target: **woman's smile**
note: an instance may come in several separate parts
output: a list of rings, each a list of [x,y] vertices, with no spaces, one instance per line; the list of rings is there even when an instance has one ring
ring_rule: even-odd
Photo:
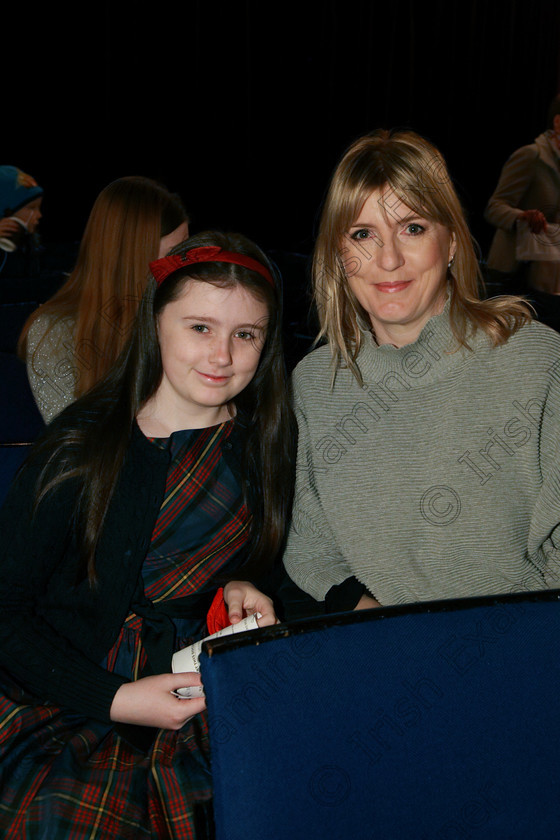
[[[401,281],[387,282],[375,283],[373,284],[377,290],[381,292],[390,294],[398,292],[403,291],[408,288],[413,281],[410,280],[406,281]]]

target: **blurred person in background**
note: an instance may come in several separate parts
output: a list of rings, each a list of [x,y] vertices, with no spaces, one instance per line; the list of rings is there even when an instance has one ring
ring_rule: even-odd
[[[18,346],[18,353],[27,363],[28,377],[35,400],[45,421],[49,422],[71,402],[94,386],[110,369],[126,342],[148,279],[149,262],[162,256],[189,236],[188,217],[181,198],[156,181],[140,176],[130,176],[115,180],[102,190],[92,208],[80,246],[76,264],[68,279],[53,297],[32,313],[23,327]]]

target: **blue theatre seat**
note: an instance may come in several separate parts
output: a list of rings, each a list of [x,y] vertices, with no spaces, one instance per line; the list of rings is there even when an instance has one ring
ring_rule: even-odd
[[[36,405],[28,382],[25,364],[14,355],[10,353],[0,353],[0,387],[1,391],[0,410],[0,443],[17,443],[33,441],[44,428],[45,424]]]
[[[39,305],[36,301],[18,301],[16,302],[0,302],[0,352],[11,353],[16,353],[17,343],[24,324],[30,314],[36,310]]]
[[[0,505],[2,504],[15,474],[29,453],[32,443],[23,444],[4,444],[0,443]]]
[[[326,840],[414,840],[550,838],[560,837],[560,589],[543,593],[445,601],[311,618],[205,643],[200,663],[209,712],[217,839]]]

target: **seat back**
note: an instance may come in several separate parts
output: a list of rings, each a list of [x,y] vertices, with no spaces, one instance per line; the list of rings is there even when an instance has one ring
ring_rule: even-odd
[[[360,838],[399,839],[554,837],[560,823],[560,591],[489,598],[464,599],[311,618],[205,643],[200,663],[209,711],[217,840],[268,837],[278,840]]]
[[[8,302],[0,301],[0,352],[12,353],[16,354],[17,343],[23,327],[29,315],[37,309],[39,303],[35,301],[26,301]]]
[[[0,352],[0,443],[16,443],[33,441],[45,427],[44,422],[34,400],[28,380],[25,364],[13,354]]]
[[[29,453],[32,443],[10,444],[0,443],[0,505],[2,504],[15,474]]]

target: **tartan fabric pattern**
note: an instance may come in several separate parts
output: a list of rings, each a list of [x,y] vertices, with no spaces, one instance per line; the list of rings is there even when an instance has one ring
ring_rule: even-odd
[[[160,513],[154,527],[151,543],[143,573],[146,594],[154,603],[178,596],[179,588],[183,596],[206,589],[214,576],[228,561],[236,556],[247,540],[250,518],[242,499],[237,482],[221,457],[221,449],[231,434],[232,421],[206,429],[175,433],[171,437],[171,463]],[[163,574],[160,565],[169,567]]]
[[[115,732],[112,726],[67,713],[56,707],[38,706],[17,687],[2,679],[3,696],[0,705],[0,792],[0,827],[3,840],[65,840],[145,838],[165,838],[171,840],[194,840],[194,805],[211,797],[207,758],[205,768],[200,762],[207,749],[207,727],[205,715],[200,715],[179,732],[161,730],[147,756],[133,748]]]
[[[196,807],[211,800],[210,764],[206,713],[199,714],[179,732],[159,730],[149,751],[141,752],[120,736],[110,724],[89,719],[50,704],[41,704],[0,671],[0,836],[8,840],[124,840],[128,838],[161,838],[167,840],[196,840]],[[238,553],[248,538],[249,516],[243,504],[239,487],[221,456],[221,449],[231,430],[231,422],[207,429],[175,434],[170,442],[172,458],[164,497],[142,573],[147,597],[155,602],[184,597],[212,585],[213,575]],[[142,661],[141,619],[131,611],[105,664],[108,669],[135,678]],[[177,648],[192,641],[193,621],[176,619]]]

